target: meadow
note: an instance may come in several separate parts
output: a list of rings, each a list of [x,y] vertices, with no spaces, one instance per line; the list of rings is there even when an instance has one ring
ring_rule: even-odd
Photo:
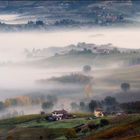
[[[0,134],[1,140],[5,139],[9,136],[13,137],[14,140],[32,139],[36,140],[42,137],[46,139],[66,139],[73,138],[77,140],[81,139],[85,140],[100,139],[113,139],[117,138],[121,140],[123,139],[121,138],[127,138],[133,140],[130,138],[139,137],[140,135],[140,116],[139,114],[135,114],[120,116],[106,116],[102,118],[94,118],[91,120],[87,119],[90,117],[93,117],[93,114],[79,113],[78,112],[76,118],[62,120],[58,121],[50,122],[46,120],[45,119],[46,115],[28,115],[9,119],[1,120],[0,123]],[[97,129],[89,129],[88,126],[90,124],[99,124],[102,119],[106,119],[109,121],[109,125],[105,126],[101,126]],[[75,132],[75,127],[81,125],[81,123],[85,125],[84,129],[79,132]]]

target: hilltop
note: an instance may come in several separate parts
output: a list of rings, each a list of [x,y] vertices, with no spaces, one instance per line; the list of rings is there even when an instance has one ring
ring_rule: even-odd
[[[12,1],[8,0],[10,1],[0,1],[0,12],[3,16],[3,14],[15,15],[13,19],[9,20],[0,19],[1,23],[0,26],[0,30],[3,31],[15,31],[36,30],[43,30],[47,31],[51,29],[63,28],[67,29],[68,28],[77,28],[88,26],[88,27],[100,25],[101,26],[124,25],[136,23],[139,23],[139,21],[135,19],[133,19],[133,16],[137,14],[140,10],[139,6],[138,6],[137,2],[129,0],[125,1],[119,0],[113,1],[107,1],[103,0],[97,1],[98,0],[90,1],[92,0],[87,1],[79,0],[66,1],[62,0],[52,1],[45,0],[47,1],[40,1],[36,0],[32,1]],[[36,26],[36,21],[40,21],[44,24],[37,25]]]
[[[112,45],[113,44],[107,44],[99,45],[87,43],[82,42],[84,43],[79,43],[76,45],[72,44],[64,47],[54,47],[39,49],[25,50],[25,56],[30,60],[24,63],[25,64],[37,66],[43,66],[53,67],[57,66],[62,67],[78,67],[78,66],[82,67],[85,65],[90,64],[88,65],[93,65],[96,67],[104,67],[114,65],[123,66],[127,66],[139,64],[140,61],[139,60],[140,49],[132,49],[118,48]],[[131,58],[130,56],[131,53]]]

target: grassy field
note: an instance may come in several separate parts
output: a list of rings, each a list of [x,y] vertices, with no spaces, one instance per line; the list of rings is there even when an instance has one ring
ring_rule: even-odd
[[[4,139],[9,135],[14,137],[14,139],[19,139],[17,138],[22,137],[23,139],[27,139],[29,138],[33,139],[33,135],[35,140],[37,138],[41,135],[46,138],[51,137],[53,137],[54,138],[63,136],[70,132],[75,133],[75,131],[73,131],[73,127],[85,123],[83,124],[90,122],[86,118],[90,116],[93,116],[93,114],[87,113],[75,113],[72,115],[76,115],[78,117],[74,119],[63,120],[61,121],[49,122],[46,120],[45,119],[47,115],[41,115],[37,114],[33,115],[28,115],[12,118],[8,119],[0,120],[0,140]]]
[[[78,125],[88,123],[89,121],[84,118],[78,118],[76,119],[62,120],[61,121],[49,122],[45,120],[45,121],[38,122],[36,121],[32,121],[27,123],[23,123],[17,126],[20,127],[28,127],[26,128],[33,127],[31,128],[35,127],[48,128],[72,128]]]
[[[140,115],[138,114],[136,115],[132,115],[119,117],[111,118],[110,121],[110,125],[104,128],[102,128],[98,130],[93,132],[88,136],[82,139],[85,140],[101,140],[99,139],[104,140],[104,139],[106,140],[110,139],[113,140],[117,139],[118,140],[136,140],[140,138]]]
[[[58,121],[50,122],[44,119],[46,115],[43,116],[39,115],[27,115],[25,116],[8,119],[2,120],[0,122],[0,139],[2,140],[8,136],[13,136],[14,140],[23,139],[27,139],[25,140],[31,139],[38,140],[41,135],[43,138],[56,139],[66,139],[66,137],[72,137],[76,139],[90,140],[97,139],[113,139],[117,138],[121,140],[123,138],[132,140],[134,138],[138,139],[137,138],[140,134],[140,116],[139,114],[122,116],[109,116],[101,118],[98,118],[91,120],[86,119],[89,117],[93,117],[93,115],[92,114],[80,113],[75,113],[77,114],[77,118],[70,119]],[[100,127],[96,129],[91,130],[86,128],[88,132],[87,133],[83,132],[78,132],[77,134],[73,127],[80,125],[80,124],[84,124],[88,127],[88,124],[99,124],[101,119],[106,119],[109,121],[109,125]]]

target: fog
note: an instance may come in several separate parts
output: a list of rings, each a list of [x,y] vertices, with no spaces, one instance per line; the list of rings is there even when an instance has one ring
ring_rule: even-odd
[[[0,95],[0,99],[4,99],[15,96],[23,95],[33,92],[44,92],[44,90],[47,90],[54,89],[54,85],[51,84],[41,85],[36,84],[36,80],[43,79],[48,79],[54,76],[60,76],[73,72],[77,71],[77,68],[73,69],[59,69],[61,68],[56,69],[52,69],[36,68],[21,66],[1,66],[0,71]],[[55,84],[55,88],[61,89],[63,86],[61,85],[57,86]],[[66,89],[68,87],[66,86],[65,86]]]
[[[53,46],[59,47],[63,47],[70,44],[76,44],[79,42],[84,42],[89,43],[100,44],[98,45],[112,43],[114,46],[124,48],[140,48],[139,45],[139,37],[140,29],[136,28],[125,28],[105,28],[101,28],[97,27],[89,30],[90,29],[83,30],[85,29],[79,30],[75,30],[69,31],[71,30],[64,31],[58,30],[60,31],[44,32],[30,32],[10,33],[0,33],[0,40],[1,44],[0,49],[0,61],[13,61],[24,60],[23,51],[26,48],[30,49],[35,48],[45,48]]]
[[[0,43],[1,41],[0,50],[0,62],[12,61],[20,63],[20,62],[25,60],[28,61],[23,52],[25,48],[31,50],[34,48],[38,49],[52,47],[52,46],[59,47],[63,47],[72,44],[76,44],[79,42],[93,43],[98,45],[110,43],[117,47],[124,48],[140,48],[139,37],[140,29],[134,28],[123,28],[97,28],[99,27],[88,30],[69,30],[46,32],[24,32],[4,33],[0,33]],[[54,77],[59,77],[73,73],[81,73],[83,68],[79,66],[71,68],[69,63],[65,68],[59,67],[55,68],[51,68],[45,67],[46,68],[21,65],[0,65],[0,100],[5,100],[5,99],[23,95],[44,94],[53,94],[58,96],[58,103],[54,109],[66,108],[69,109],[69,106],[72,101],[79,101],[83,99],[87,99],[87,96],[84,90],[84,86],[72,84],[53,83],[49,83],[42,85],[36,83],[36,80],[44,79],[48,79]],[[120,86],[121,82],[125,81],[125,78],[119,79],[116,81],[110,82],[110,77],[115,75],[114,70],[118,71],[121,66],[118,61],[107,66],[98,68],[94,65],[90,74],[94,78],[93,87],[93,92],[90,98],[98,99],[102,99],[106,95],[110,95],[117,92],[120,92]],[[24,107],[22,108],[16,108],[17,111],[24,111],[25,109],[25,114],[35,113],[39,113],[41,110],[41,106],[29,107],[27,111]],[[10,109],[15,110],[15,107]],[[61,104],[63,101],[63,105]]]

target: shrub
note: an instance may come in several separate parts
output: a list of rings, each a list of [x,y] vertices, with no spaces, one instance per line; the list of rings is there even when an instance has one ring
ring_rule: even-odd
[[[109,125],[109,121],[106,119],[101,119],[100,122],[100,126],[102,126]]]
[[[65,135],[67,139],[77,138],[76,137],[76,131],[73,129],[69,129],[67,130]]]
[[[82,132],[85,136],[87,134],[89,130],[87,129],[83,129]]]
[[[36,122],[39,123],[41,122],[40,119],[37,119]]]
[[[91,66],[90,65],[86,65],[83,67],[83,71],[86,73],[90,72],[91,70]]]
[[[90,130],[94,129],[98,129],[99,128],[99,124],[97,124],[91,123],[93,124],[89,124],[88,127]]]

